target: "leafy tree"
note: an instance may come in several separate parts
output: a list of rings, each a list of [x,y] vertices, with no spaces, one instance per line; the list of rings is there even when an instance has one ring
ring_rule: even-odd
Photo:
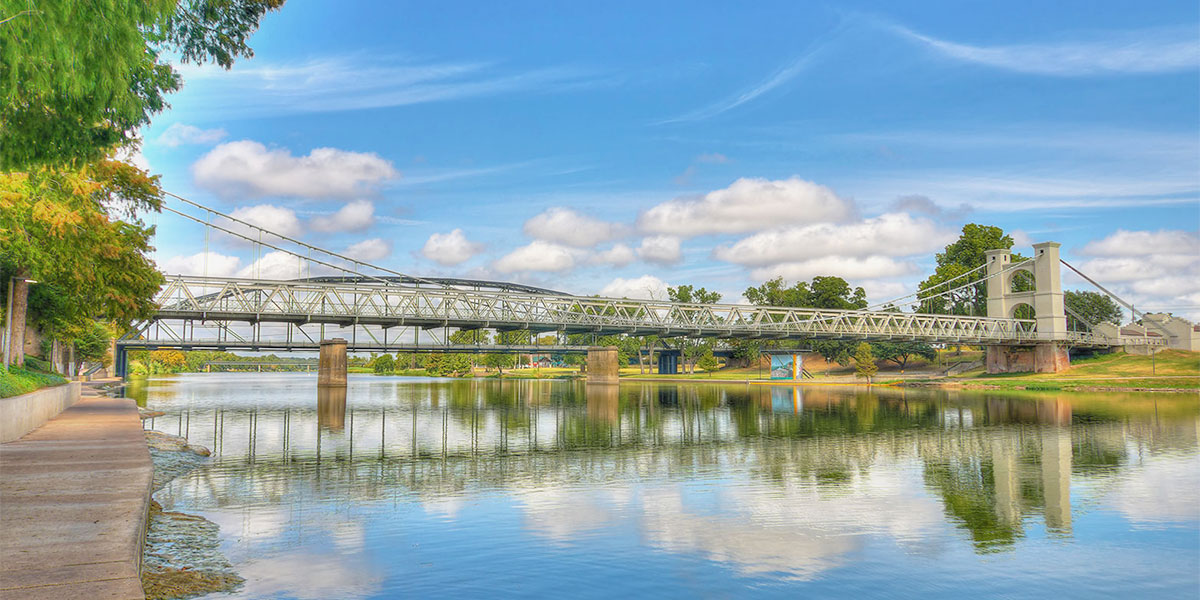
[[[987,295],[985,278],[987,270],[981,270],[961,279],[955,279],[985,264],[985,251],[996,249],[1010,249],[1014,243],[1012,238],[999,227],[982,225],[972,223],[964,225],[960,237],[936,255],[937,266],[934,273],[919,285],[922,296],[944,292],[974,282],[975,284],[953,294],[923,301],[916,307],[917,311],[928,313],[985,316]],[[1013,262],[1024,260],[1019,254],[1013,254]]]
[[[870,384],[872,376],[877,372],[877,367],[874,361],[871,344],[866,342],[862,342],[857,345],[854,354],[854,360],[856,367],[856,372],[859,377],[865,377]]]
[[[872,352],[875,357],[892,362],[898,365],[903,373],[909,360],[913,357],[920,357],[931,361],[936,359],[936,350],[927,343],[912,341],[908,342],[879,342],[872,344]]]
[[[484,355],[483,364],[488,367],[497,369],[498,373],[503,374],[503,368],[512,368],[515,364],[515,355],[508,353],[489,353]]]
[[[186,358],[182,352],[178,350],[155,350],[148,353],[152,372],[158,373],[164,372],[168,373],[173,373],[186,368],[187,363]]]
[[[753,304],[764,306],[853,310],[866,308],[867,304],[864,288],[853,287],[844,279],[834,276],[816,276],[809,282],[799,282],[789,287],[782,277],[770,280],[759,286],[748,288],[743,295]],[[853,342],[814,340],[808,344],[827,361],[845,365],[850,365],[855,346]],[[791,347],[794,343],[770,342],[774,347]]]
[[[711,304],[719,302],[722,296],[719,292],[710,291],[703,287],[697,288],[691,285],[682,285],[668,288],[668,296],[670,301],[680,303]],[[688,373],[694,374],[696,363],[699,357],[703,355],[704,348],[711,348],[712,340],[698,340],[687,338],[680,338],[679,343],[683,349],[684,366]]]
[[[75,349],[76,373],[83,362],[95,362],[107,366],[111,365],[112,359],[109,347],[114,335],[111,328],[103,323],[91,320],[74,341]]]
[[[1095,325],[1102,323],[1108,323],[1119,325],[1123,316],[1123,312],[1117,303],[1108,295],[1097,292],[1067,290],[1064,294],[1064,303],[1067,308],[1077,314],[1089,323]],[[1068,313],[1068,321],[1076,327],[1080,326],[1076,318]]]
[[[165,95],[180,89],[182,79],[170,63],[171,53],[186,63],[213,61],[228,69],[236,57],[253,55],[246,42],[267,10],[279,9],[284,0],[105,0],[83,3],[60,0],[9,0],[0,6],[0,171],[30,170],[40,166],[77,167],[100,158],[116,147],[129,144],[134,131],[167,106]]]
[[[375,374],[382,374],[391,373],[395,371],[396,364],[394,358],[389,354],[385,353],[372,360],[371,365]]]
[[[697,365],[711,376],[712,372],[716,371],[720,366],[719,360],[715,357],[711,348],[707,348],[697,361]]]
[[[73,171],[46,171],[0,174],[0,284],[7,285],[13,275],[19,279],[14,289],[12,354],[17,365],[22,363],[25,318],[29,286],[22,281],[29,277],[48,287],[34,297],[45,304],[34,307],[36,313],[48,316],[54,338],[62,340],[83,332],[91,320],[102,319],[124,327],[132,320],[148,316],[154,309],[152,297],[164,280],[148,256],[153,229],[137,218],[136,211],[157,211],[162,196],[157,180],[129,163],[106,159]]]

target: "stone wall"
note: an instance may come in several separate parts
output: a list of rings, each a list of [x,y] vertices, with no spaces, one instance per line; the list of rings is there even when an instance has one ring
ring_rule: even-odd
[[[23,395],[0,399],[0,443],[14,441],[44,424],[80,399],[81,382],[72,382],[59,386],[44,388]]]

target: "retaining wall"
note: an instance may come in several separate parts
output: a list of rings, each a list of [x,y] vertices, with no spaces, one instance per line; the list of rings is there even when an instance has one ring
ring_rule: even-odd
[[[81,382],[70,382],[63,385],[45,388],[15,397],[0,398],[0,443],[14,441],[44,424],[78,401],[81,393]]]

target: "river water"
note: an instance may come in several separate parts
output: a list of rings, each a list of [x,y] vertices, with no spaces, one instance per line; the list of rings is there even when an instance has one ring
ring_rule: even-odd
[[[562,597],[826,597],[949,598],[1196,597],[1200,592],[1200,402],[1194,394],[968,393],[880,388],[628,383],[610,387],[563,381],[461,380],[352,376],[346,392],[319,393],[313,374],[193,374],[135,382],[126,393],[164,414],[145,425],[211,448],[212,460],[171,483],[155,496],[165,509],[201,515],[220,525],[221,549],[247,583],[228,598]]]

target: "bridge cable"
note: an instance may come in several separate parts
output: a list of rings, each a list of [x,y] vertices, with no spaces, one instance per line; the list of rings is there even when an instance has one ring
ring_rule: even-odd
[[[312,250],[347,261],[354,266],[368,267],[395,276],[440,287],[451,288],[448,285],[416,276],[408,275],[383,267],[352,258],[267,229],[213,209],[173,193],[163,190],[164,194],[211,214],[215,214],[240,224],[257,230],[260,234],[264,232],[268,234],[303,247],[311,252]],[[258,243],[303,259],[319,263],[326,266],[330,265],[294,252],[266,244],[228,230],[221,230],[236,235],[253,243]],[[365,277],[372,277],[354,269],[341,266],[335,268],[341,271]],[[376,276],[374,279],[388,285],[394,283]],[[195,218],[175,210],[170,211],[200,222]],[[215,225],[203,222],[208,227],[220,228]]]
[[[929,292],[938,287],[945,285],[962,278],[970,275],[986,267],[986,261],[984,264],[958,276],[935,284],[929,288],[912,293],[867,307],[866,311],[885,306],[889,304],[895,305],[898,302],[914,296],[918,296],[923,293]],[[978,283],[987,279],[985,278],[973,283]],[[918,298],[918,300],[923,300],[928,298]]]
[[[1174,337],[1167,329],[1152,319],[1147,319],[1145,313],[1136,310],[1133,305],[1125,301],[1120,297],[1086,275],[1066,261],[1061,259],[1060,262],[1081,277],[1124,306],[1131,311],[1132,318],[1136,319],[1140,313],[1142,317],[1143,323],[1149,322],[1150,323],[1168,337]]]

